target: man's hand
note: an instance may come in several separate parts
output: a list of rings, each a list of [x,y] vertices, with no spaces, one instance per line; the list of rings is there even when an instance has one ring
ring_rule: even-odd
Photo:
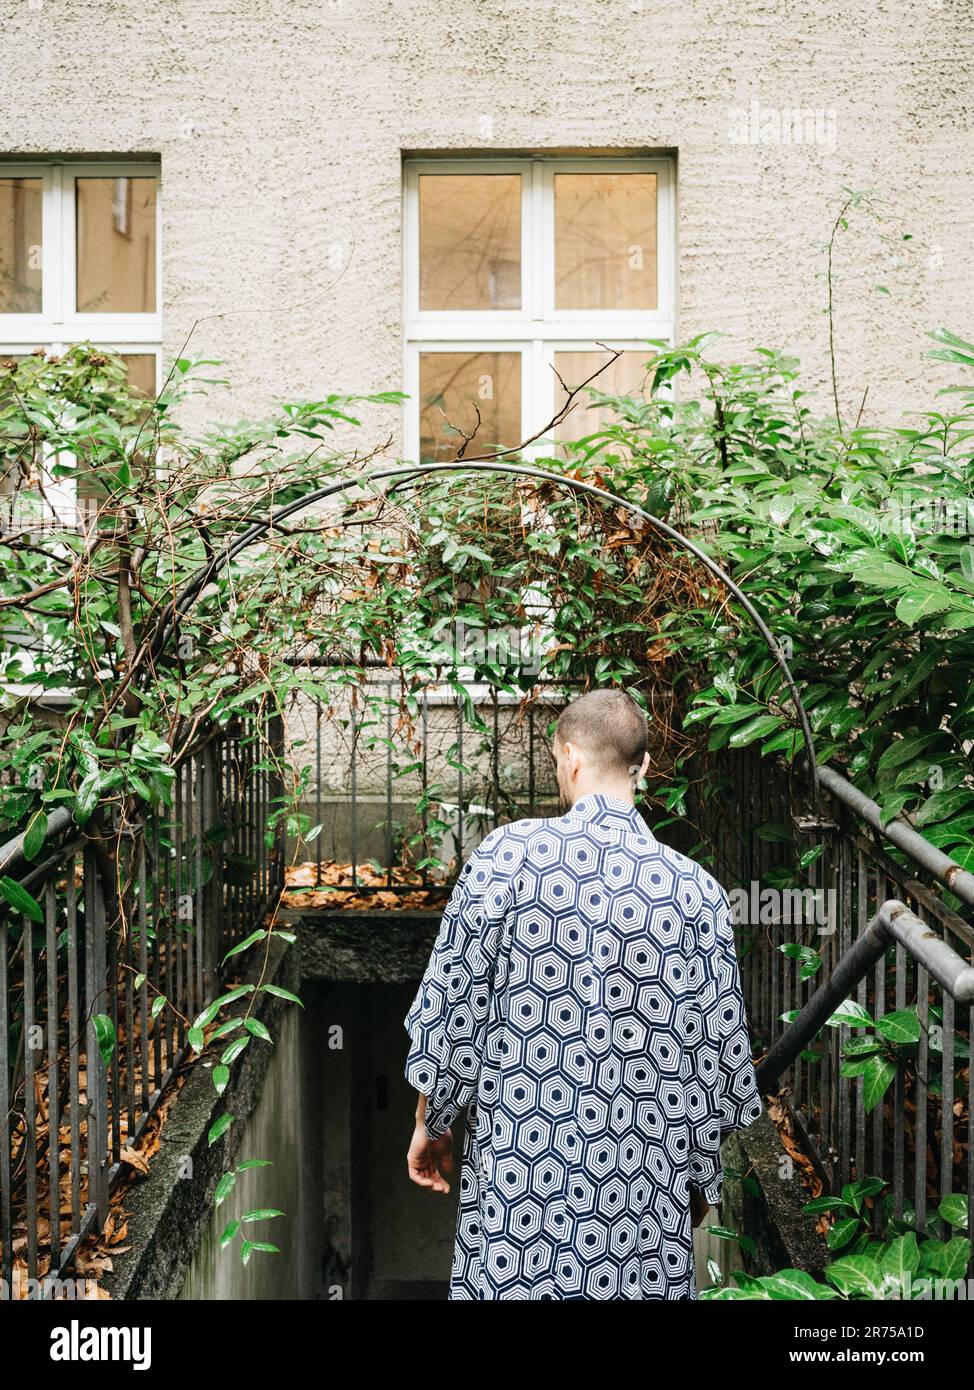
[[[423,1121],[418,1120],[407,1154],[407,1166],[410,1179],[418,1185],[429,1188],[433,1191],[447,1193],[451,1190],[447,1177],[453,1173],[453,1137],[450,1131],[432,1140],[428,1138]]]
[[[695,1189],[691,1188],[690,1196],[691,1219],[693,1228],[699,1227],[705,1218],[710,1208],[709,1204],[705,1197]]]

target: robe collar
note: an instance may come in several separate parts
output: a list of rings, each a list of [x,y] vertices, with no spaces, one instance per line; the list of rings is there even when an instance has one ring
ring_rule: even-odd
[[[653,835],[643,818],[633,805],[625,800],[596,793],[592,793],[579,798],[573,805],[567,815],[571,817],[621,829],[652,839]]]

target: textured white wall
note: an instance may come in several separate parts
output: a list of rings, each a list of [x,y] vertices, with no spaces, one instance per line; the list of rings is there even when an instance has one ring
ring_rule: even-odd
[[[843,185],[873,189],[890,200],[891,229],[912,232],[909,254],[898,267],[866,226],[845,239],[839,255],[839,363],[847,407],[854,412],[868,383],[871,410],[888,416],[924,403],[953,374],[922,360],[924,330],[943,322],[961,332],[974,330],[972,63],[974,8],[970,0],[829,0],[803,5],[783,0],[320,0],[173,0],[162,6],[127,0],[1,0],[0,154],[159,154],[164,178],[166,349],[173,353],[198,317],[193,349],[225,359],[233,389],[215,392],[205,415],[231,419],[263,409],[273,397],[399,387],[401,379],[400,163],[404,152],[623,149],[678,152],[679,333],[724,328],[728,353],[767,343],[799,351],[820,385],[827,366],[822,246]],[[754,103],[773,111],[800,106],[823,112],[823,139],[818,145],[753,144],[730,139],[732,112]]]

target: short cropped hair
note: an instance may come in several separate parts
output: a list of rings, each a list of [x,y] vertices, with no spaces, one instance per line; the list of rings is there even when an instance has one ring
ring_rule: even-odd
[[[619,689],[603,689],[589,692],[572,701],[561,713],[557,726],[557,739],[562,745],[569,742],[582,748],[592,759],[596,770],[604,775],[628,775],[631,770],[640,768],[648,747],[648,728],[646,716],[630,695]]]

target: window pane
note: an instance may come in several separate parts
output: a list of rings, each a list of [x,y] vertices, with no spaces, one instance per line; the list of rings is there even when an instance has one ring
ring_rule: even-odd
[[[560,310],[633,310],[657,308],[657,175],[648,173],[555,174],[555,305]]]
[[[17,364],[25,358],[23,354],[0,353],[0,412],[17,403],[11,383],[15,373]],[[20,476],[21,462],[15,449],[10,449],[0,454],[0,499],[7,497],[13,492],[16,479]],[[9,508],[10,503],[0,503],[0,524],[5,526],[10,524],[9,512],[3,508]]]
[[[0,183],[0,313],[40,313],[42,309],[42,180],[27,178],[1,178]]]
[[[125,366],[129,383],[133,388],[146,397],[154,400],[157,392],[156,379],[156,360],[153,354],[122,354],[121,359]]]
[[[515,352],[439,352],[420,354],[420,459],[449,459],[455,456],[463,441],[461,430],[468,435],[477,430],[475,441],[466,452],[472,456],[497,447],[506,448],[515,446],[521,441],[521,374],[520,354]]]
[[[590,392],[648,398],[649,384],[645,365],[652,355],[649,349],[627,349],[579,395],[578,402],[563,421],[556,427],[555,437],[558,442],[574,441],[592,434],[612,420],[612,413],[608,408],[592,405]],[[584,351],[555,351],[555,368],[570,391],[591,376],[606,359],[605,353],[598,350]],[[559,385],[556,400],[556,410],[564,399]]]
[[[77,238],[77,309],[78,313],[156,312],[156,210],[157,180],[153,178],[84,177],[76,180]]]
[[[424,310],[485,310],[518,309],[521,305],[521,175],[421,175],[419,180],[420,262],[420,308]]]

